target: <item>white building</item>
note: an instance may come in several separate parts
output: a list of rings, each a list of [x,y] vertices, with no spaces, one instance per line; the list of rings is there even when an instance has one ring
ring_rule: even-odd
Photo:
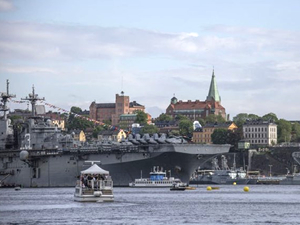
[[[243,130],[244,138],[249,141],[251,145],[269,146],[272,145],[277,144],[277,126],[278,125],[273,122],[267,121],[258,120],[254,121],[247,121],[243,126]]]

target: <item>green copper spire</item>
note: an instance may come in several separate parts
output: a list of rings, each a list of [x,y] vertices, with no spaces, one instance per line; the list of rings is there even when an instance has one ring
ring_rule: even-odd
[[[214,68],[213,71],[212,76],[209,92],[206,100],[209,101],[211,101],[213,99],[217,102],[221,102],[221,98],[218,92],[218,90],[216,82],[214,72]]]

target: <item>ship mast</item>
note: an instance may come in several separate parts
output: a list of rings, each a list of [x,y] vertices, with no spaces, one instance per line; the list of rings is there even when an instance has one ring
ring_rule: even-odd
[[[7,118],[7,112],[9,109],[7,106],[8,99],[10,98],[14,98],[17,96],[13,94],[9,94],[9,81],[7,78],[7,89],[6,93],[1,93],[1,100],[3,103],[3,105],[1,109],[0,110],[1,111],[5,112],[4,113],[4,120],[8,119]]]
[[[30,96],[23,99],[22,97],[22,100],[26,100],[31,102],[32,108],[32,117],[35,117],[36,113],[36,107],[35,109],[36,103],[39,100],[45,100],[44,96],[43,98],[39,98],[37,93],[36,95],[35,93],[34,84],[32,87],[32,93],[27,96]]]

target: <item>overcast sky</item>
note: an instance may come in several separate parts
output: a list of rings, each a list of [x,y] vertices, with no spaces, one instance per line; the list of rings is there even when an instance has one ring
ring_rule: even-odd
[[[123,91],[130,96],[130,100],[145,105],[147,111],[155,118],[167,108],[174,94],[180,100],[205,100],[208,93],[213,67],[215,72],[218,87],[222,100],[222,104],[231,118],[239,113],[252,113],[262,116],[272,111],[280,118],[291,120],[300,120],[300,22],[300,1],[296,0],[193,0],[178,1],[174,0],[131,1],[103,0],[53,0],[49,1],[33,0],[0,0],[0,92],[4,92],[6,79],[10,79],[10,91],[17,95],[16,101],[26,97],[34,85],[37,93],[49,103],[68,110],[74,105],[87,110],[92,101],[99,103],[114,103],[116,94]],[[28,105],[10,103],[11,108],[24,108]]]

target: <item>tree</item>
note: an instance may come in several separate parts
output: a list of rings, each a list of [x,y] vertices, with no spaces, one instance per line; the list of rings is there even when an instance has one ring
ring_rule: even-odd
[[[141,130],[142,135],[143,134],[147,134],[145,133],[150,134],[151,134],[151,135],[155,133],[158,133],[159,132],[159,128],[155,127],[157,126],[151,125],[146,124],[146,125],[143,126]]]
[[[278,120],[277,116],[275,116],[277,115],[271,112],[269,113],[264,115],[262,118],[264,121],[268,121],[271,120],[275,122],[275,124]]]
[[[300,124],[296,122],[292,124],[292,141],[295,142],[299,142],[300,140]]]
[[[160,116],[156,118],[156,121],[168,121],[168,122],[173,120],[172,116],[168,115],[164,113],[163,113],[159,115]]]
[[[82,113],[82,109],[80,107],[72,106],[71,108],[71,112],[77,114],[78,114]]]
[[[278,142],[290,142],[291,138],[291,135],[292,127],[290,122],[283,119],[279,119],[277,123],[277,130]]]
[[[190,119],[184,119],[184,118],[180,120],[179,123],[179,130],[181,135],[184,136],[190,136],[192,134],[193,130],[193,125],[192,121],[188,120]]]
[[[215,129],[211,136],[211,141],[212,139],[213,144],[226,144],[227,142],[227,131],[226,129],[218,128],[219,129]]]
[[[147,124],[148,115],[144,112],[139,110],[137,110],[133,113],[137,114],[135,122],[141,124],[139,125],[143,125]]]
[[[212,114],[208,115],[205,119],[206,123],[216,123],[214,122],[221,123],[225,123],[226,121],[221,115],[217,115]]]

